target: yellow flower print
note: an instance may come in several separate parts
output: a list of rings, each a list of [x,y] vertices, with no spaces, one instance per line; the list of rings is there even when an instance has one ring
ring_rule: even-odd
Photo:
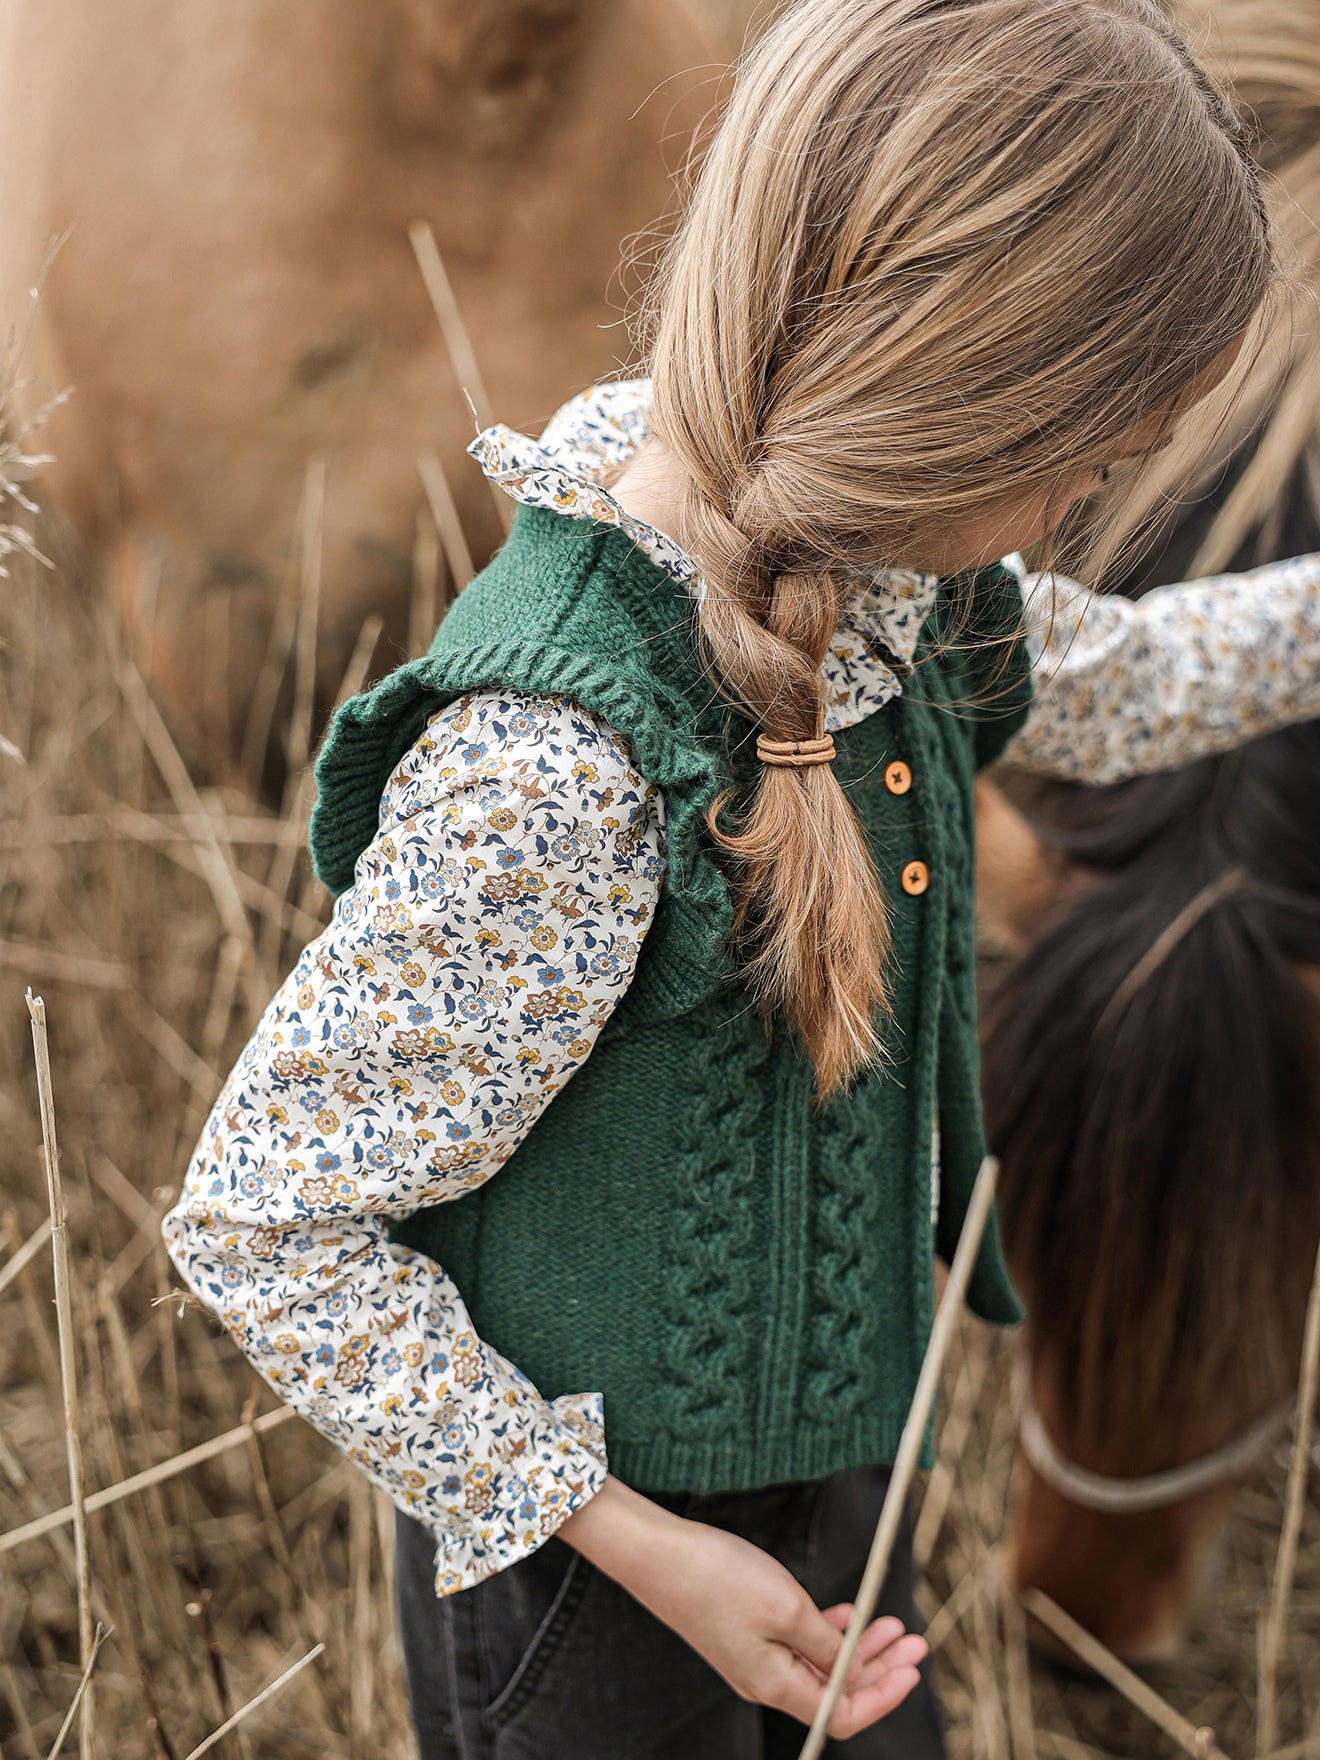
[[[277,1335],[274,1341],[275,1347],[284,1354],[289,1355],[297,1354],[301,1349],[301,1341],[296,1335],[285,1333]]]
[[[311,984],[303,984],[297,990],[297,1001],[300,1008],[307,1009],[312,1006],[314,999],[314,992]]]
[[[279,1125],[288,1124],[288,1112],[283,1106],[272,1104],[267,1107],[265,1115],[269,1122]]]
[[[451,1079],[444,1082],[440,1088],[441,1097],[450,1105],[460,1105],[465,1097],[464,1090],[458,1081]]]
[[[502,832],[512,829],[517,822],[517,816],[513,811],[507,808],[495,808],[488,813],[487,817],[489,825],[494,829]]]
[[[426,972],[418,961],[409,961],[403,965],[400,971],[401,980],[412,989],[424,984],[426,980]]]
[[[598,768],[594,763],[581,759],[574,761],[571,773],[575,779],[585,782],[595,782],[599,780]]]
[[[424,1346],[418,1342],[411,1342],[404,1347],[402,1354],[405,1363],[408,1367],[415,1368],[421,1365],[424,1357]]]
[[[476,935],[476,944],[483,949],[490,949],[501,946],[502,936],[496,931],[489,928],[482,928]]]
[[[608,896],[609,902],[613,905],[632,902],[633,895],[630,887],[622,883],[614,883],[609,889]]]
[[[541,951],[547,951],[556,945],[558,937],[553,929],[547,924],[542,924],[533,929],[530,939],[533,946]]]
[[[337,1114],[330,1108],[324,1108],[316,1114],[315,1120],[318,1130],[327,1133],[337,1131],[340,1125],[340,1120]]]

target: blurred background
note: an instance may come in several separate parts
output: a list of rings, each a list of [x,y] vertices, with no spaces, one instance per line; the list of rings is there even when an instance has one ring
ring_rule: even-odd
[[[464,451],[476,418],[535,430],[565,397],[633,361],[626,321],[731,56],[768,9],[738,0],[349,0],[290,6],[279,0],[0,0],[0,316],[6,327],[0,472],[0,1615],[0,1755],[45,1760],[82,1675],[74,1531],[60,1518],[70,1489],[40,1121],[25,986],[45,997],[71,1253],[70,1314],[87,1489],[147,1480],[90,1517],[91,1615],[108,1633],[95,1663],[95,1754],[181,1760],[319,1644],[315,1659],[207,1751],[236,1760],[405,1760],[413,1751],[391,1622],[390,1512],[337,1454],[279,1410],[232,1344],[175,1289],[157,1232],[216,1091],[278,981],[329,911],[304,857],[310,757],[332,704],[425,646],[445,605],[501,541],[505,517]],[[936,1668],[957,1760],[1163,1756],[1177,1743],[1113,1688],[1039,1662],[997,1571],[1016,1446],[1007,1342],[968,1321],[949,1362],[940,1447],[918,1534]],[[1281,1446],[1242,1486],[1183,1649],[1149,1676],[1163,1698],[1234,1757],[1254,1751],[1260,1692],[1258,1633],[1279,1540],[1287,1451]],[[1279,1672],[1277,1752],[1320,1756],[1320,1511],[1304,1508],[1296,1587]],[[1295,0],[1243,0],[1244,33]],[[1320,110],[1304,122],[1303,154],[1320,151]]]

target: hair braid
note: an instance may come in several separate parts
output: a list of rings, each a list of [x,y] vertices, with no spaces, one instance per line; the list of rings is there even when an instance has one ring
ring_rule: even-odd
[[[1161,424],[1257,315],[1274,270],[1258,189],[1237,123],[1152,0],[800,0],[781,13],[742,65],[686,215],[651,291],[653,430],[689,479],[682,538],[703,571],[699,626],[718,687],[770,740],[817,740],[825,714],[820,671],[848,586],[860,570],[938,557],[950,529],[990,529],[1027,496],[1050,497],[1113,459],[1134,430]],[[734,826],[713,827],[729,862],[748,969],[764,999],[800,1030],[824,1095],[845,1084],[876,1054],[889,936],[881,885],[847,795],[827,763],[801,769],[764,765]]]
[[[732,865],[738,935],[746,955],[748,975],[768,1007],[782,1013],[810,1047],[822,1096],[846,1085],[876,1053],[876,1019],[884,1006],[889,933],[882,889],[855,811],[830,765],[796,769],[762,765],[735,831],[719,826],[720,802],[711,816],[711,831]],[[704,583],[697,620],[714,676],[723,694],[770,739],[811,740],[824,731],[821,664],[838,622],[842,593],[831,574],[782,570],[772,530],[750,514],[751,484],[731,518],[719,511],[706,484],[692,483],[684,528],[702,562]],[[748,518],[751,536],[734,520]]]

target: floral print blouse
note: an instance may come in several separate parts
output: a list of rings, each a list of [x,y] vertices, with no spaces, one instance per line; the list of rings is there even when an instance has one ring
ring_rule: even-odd
[[[475,1333],[461,1295],[439,1265],[387,1239],[389,1219],[460,1195],[494,1175],[585,1058],[630,980],[664,880],[664,804],[612,727],[570,700],[505,691],[470,695],[436,716],[388,781],[375,836],[325,930],[305,951],[271,1003],[218,1097],[164,1232],[175,1265],[273,1387],[436,1536],[438,1593],[457,1591],[529,1553],[599,1489],[608,1471],[602,1399],[591,1389],[550,1401]],[[1178,764],[1320,711],[1320,557],[1160,590],[1137,602],[1095,597],[1073,582],[1026,580],[1039,699],[1008,755],[1019,765],[1096,781]],[[538,442],[493,427],[472,447],[487,473],[521,501],[624,526],[661,567],[701,592],[697,570],[667,536],[629,517],[601,481],[646,439],[649,387],[636,380],[596,388],[565,407]],[[832,731],[862,719],[896,695],[937,584],[931,576],[890,570],[859,581],[824,667]]]

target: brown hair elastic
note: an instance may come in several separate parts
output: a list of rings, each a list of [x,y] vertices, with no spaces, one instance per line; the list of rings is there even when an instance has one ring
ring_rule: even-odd
[[[757,756],[762,763],[776,767],[807,767],[829,763],[836,756],[833,738],[828,733],[817,739],[797,740],[773,740],[760,733],[757,738]]]

